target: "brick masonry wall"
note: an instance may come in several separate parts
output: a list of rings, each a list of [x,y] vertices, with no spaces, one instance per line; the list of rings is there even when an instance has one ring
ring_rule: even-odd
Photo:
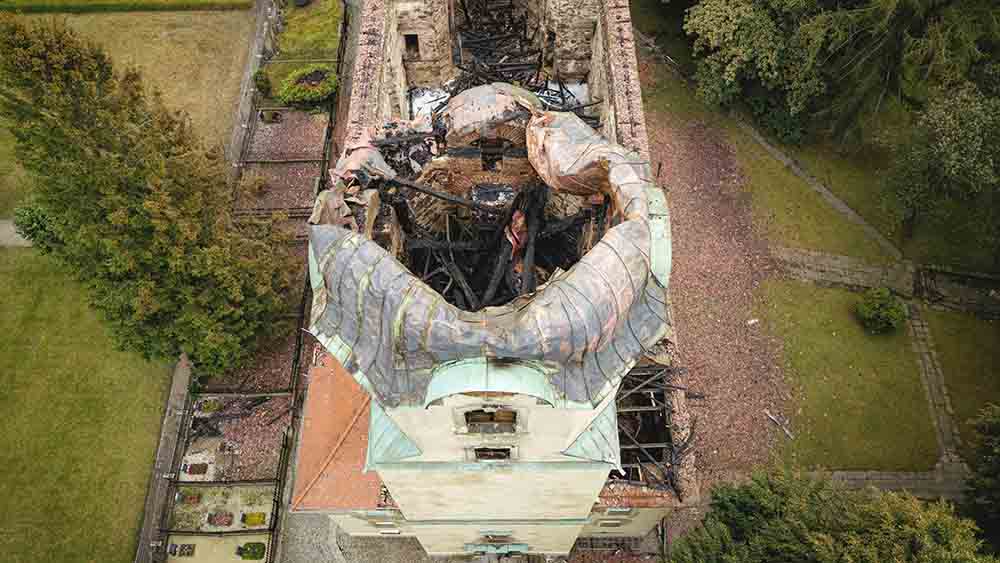
[[[602,0],[602,18],[606,36],[604,45],[606,66],[608,73],[608,95],[614,100],[615,116],[615,141],[635,151],[644,159],[649,160],[649,151],[640,84],[639,82],[635,40],[633,34],[629,4],[627,0]]]
[[[374,135],[377,125],[402,116],[404,110],[408,113],[406,76],[402,66],[401,40],[395,27],[395,10],[392,0],[349,0],[346,12],[348,23],[342,70],[342,85],[339,98],[334,138],[340,150],[366,142]]]

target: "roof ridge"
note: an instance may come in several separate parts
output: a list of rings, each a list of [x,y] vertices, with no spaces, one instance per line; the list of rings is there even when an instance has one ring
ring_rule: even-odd
[[[327,468],[356,424],[361,415],[366,411],[371,401],[371,396],[366,394],[365,399],[358,407],[346,429],[321,465],[318,471],[304,488],[297,498],[291,504],[290,510],[296,510],[324,473]]]

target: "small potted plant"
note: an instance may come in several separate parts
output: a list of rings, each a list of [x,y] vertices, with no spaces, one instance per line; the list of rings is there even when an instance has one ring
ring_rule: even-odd
[[[236,553],[237,556],[244,560],[260,560],[264,558],[266,546],[263,542],[249,542],[237,548]]]

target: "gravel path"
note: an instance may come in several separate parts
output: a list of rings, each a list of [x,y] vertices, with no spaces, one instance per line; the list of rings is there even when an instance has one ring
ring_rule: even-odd
[[[669,112],[647,105],[646,114],[653,169],[663,168],[658,182],[669,189],[673,238],[673,270],[671,280],[671,294],[682,362],[691,370],[687,382],[693,390],[707,394],[707,399],[687,402],[696,420],[696,448],[698,469],[703,485],[716,481],[719,472],[747,469],[769,461],[776,434],[763,409],[780,414],[790,397],[781,376],[777,343],[767,339],[753,313],[753,291],[774,269],[765,243],[752,226],[750,195],[741,189],[740,168],[722,133],[702,123],[679,121]],[[646,59],[640,62],[640,73],[646,81],[653,79]]]
[[[317,562],[346,563],[334,539],[334,525],[328,516],[319,514],[287,513],[282,526],[282,549],[278,559],[279,563],[313,563]]]
[[[27,247],[31,246],[31,243],[19,235],[16,231],[12,220],[0,220],[0,247]]]
[[[247,160],[271,160],[307,158],[320,159],[323,155],[325,134],[328,117],[325,113],[312,113],[300,111],[281,111],[281,120],[276,123],[263,123],[259,118],[247,155]]]

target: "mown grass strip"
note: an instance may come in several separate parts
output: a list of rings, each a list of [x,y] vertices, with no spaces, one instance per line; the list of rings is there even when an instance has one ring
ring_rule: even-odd
[[[0,307],[0,387],[0,410],[4,418],[0,441],[0,511],[5,517],[0,537],[0,559],[6,563],[36,563],[123,562],[132,560],[170,379],[166,365],[144,361],[139,355],[118,351],[99,316],[87,306],[88,293],[53,261],[30,249],[0,248],[0,287],[4,287]]]
[[[0,3],[0,12],[18,12],[26,14],[61,13],[72,13],[76,14],[112,12],[172,11],[221,11],[249,9],[254,3],[250,0],[104,0],[93,2],[82,0],[11,0]]]
[[[980,319],[970,314],[948,311],[927,310],[924,315],[929,325],[954,412],[953,420],[958,427],[964,448],[963,454],[967,456],[971,453],[971,443],[975,436],[972,422],[988,402],[1000,403],[1000,355],[1000,321]]]

